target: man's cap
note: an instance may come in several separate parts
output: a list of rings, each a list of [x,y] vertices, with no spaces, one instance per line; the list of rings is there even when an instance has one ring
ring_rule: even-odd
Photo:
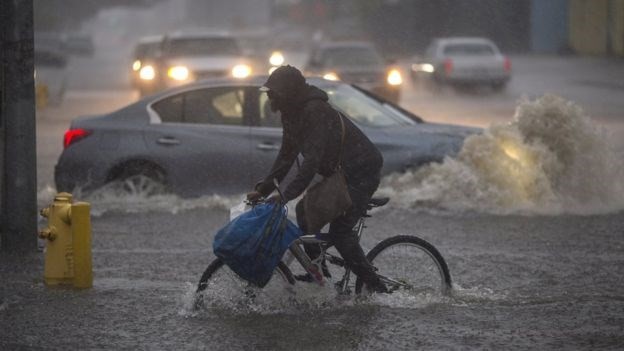
[[[279,94],[285,95],[289,95],[305,84],[305,79],[302,73],[296,68],[287,64],[286,66],[281,66],[274,70],[262,87],[259,89],[262,91],[267,91],[272,90]]]

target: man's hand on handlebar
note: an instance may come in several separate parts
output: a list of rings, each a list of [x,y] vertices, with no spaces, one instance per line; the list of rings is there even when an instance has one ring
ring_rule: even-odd
[[[269,203],[275,203],[284,204],[284,202],[282,198],[279,193],[277,193],[265,199],[263,195],[257,191],[252,191],[246,195],[248,204],[253,205],[264,202]]]
[[[246,197],[248,202],[252,203],[253,204],[262,201],[264,197],[263,196],[260,192],[256,191],[252,191],[252,192],[247,193]]]

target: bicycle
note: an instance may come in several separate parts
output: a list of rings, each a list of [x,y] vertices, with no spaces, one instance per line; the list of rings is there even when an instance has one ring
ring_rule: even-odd
[[[375,268],[378,276],[391,293],[401,290],[413,294],[423,293],[448,295],[451,290],[452,281],[448,266],[440,252],[430,243],[418,237],[410,235],[398,235],[384,239],[376,245],[367,253],[367,258]],[[354,290],[356,294],[362,293],[364,286],[363,281],[357,278],[353,287],[351,283],[351,272],[341,257],[327,251],[331,246],[331,234],[324,233],[316,235],[304,235],[291,244],[289,251],[292,258],[280,261],[271,281],[278,277],[282,287],[293,287],[297,282],[289,266],[296,259],[304,270],[309,273],[317,284],[324,285],[329,271],[323,261],[344,270],[342,277],[335,285],[339,294],[349,294]],[[200,299],[200,294],[208,288],[212,282],[217,287],[224,274],[236,280],[237,276],[225,266],[221,259],[217,258],[211,262],[202,275],[197,287],[196,296]],[[371,217],[369,211],[377,207],[382,207],[389,202],[390,198],[372,198],[369,202],[366,212],[354,227],[360,240],[366,227],[365,223],[366,219]],[[322,253],[313,261],[302,249],[302,244],[319,245]],[[238,277],[239,287],[248,288],[242,280]],[[248,289],[244,294],[249,295]]]

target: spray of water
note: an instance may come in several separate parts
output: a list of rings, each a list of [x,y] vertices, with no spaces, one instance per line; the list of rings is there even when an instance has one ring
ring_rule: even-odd
[[[523,99],[518,106],[512,122],[502,125],[493,125],[480,134],[467,138],[460,153],[454,158],[447,157],[443,163],[431,165],[415,171],[387,177],[383,183],[379,193],[393,197],[393,202],[404,207],[442,208],[455,211],[473,210],[492,213],[559,214],[563,213],[590,214],[624,210],[624,167],[621,159],[611,145],[607,131],[593,123],[576,104],[553,95],[546,95],[533,101]]]
[[[125,213],[166,212],[174,214],[184,211],[196,209],[213,209],[225,211],[238,204],[245,198],[243,194],[227,196],[210,195],[189,199],[180,197],[171,193],[154,194],[143,192],[130,193],[124,192],[112,191],[110,187],[106,186],[102,188],[84,195],[80,189],[75,189],[72,194],[75,201],[85,201],[91,203],[91,215],[97,217],[109,212],[121,211]],[[56,191],[53,187],[48,186],[38,191],[38,202],[40,207],[46,206],[53,201]]]

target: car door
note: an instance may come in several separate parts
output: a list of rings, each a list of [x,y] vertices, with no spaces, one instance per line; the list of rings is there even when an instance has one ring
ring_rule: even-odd
[[[251,114],[250,116],[253,126],[250,137],[253,153],[253,158],[251,164],[251,172],[256,182],[265,178],[268,174],[277,156],[281,146],[282,132],[281,118],[279,112],[273,112],[270,108],[270,103],[266,94],[254,89],[249,92],[249,101],[253,103],[253,107],[249,110]]]
[[[153,114],[151,122],[144,134],[148,145],[154,155],[159,158],[159,164],[165,164],[172,184],[177,192],[188,196],[216,193],[240,193],[250,188],[253,184],[249,166],[251,161],[250,127],[246,117],[248,106],[246,87],[222,86],[194,89],[167,97],[151,105]]]

